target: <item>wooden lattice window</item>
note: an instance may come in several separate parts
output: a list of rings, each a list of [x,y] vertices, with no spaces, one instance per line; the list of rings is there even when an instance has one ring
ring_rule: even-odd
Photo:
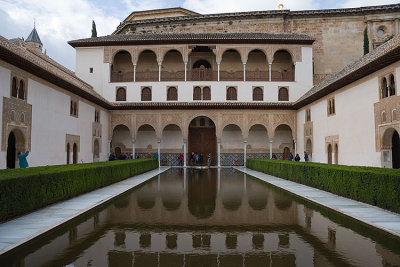
[[[122,87],[121,87],[117,89],[116,96],[116,101],[126,101],[126,89]]]
[[[328,115],[334,115],[335,113],[335,99],[333,98],[329,99],[328,100],[328,107],[327,109]]]
[[[17,83],[17,79],[14,77],[13,76],[12,83],[12,87],[11,94],[13,97],[17,97],[18,93]]]
[[[194,87],[193,92],[193,100],[201,100],[201,88],[199,87]]]
[[[203,90],[203,100],[211,100],[211,92],[210,87],[204,87]]]
[[[22,100],[26,99],[25,98],[25,90],[24,81],[22,80],[21,79],[20,84],[18,90],[18,98]]]
[[[396,94],[395,85],[395,81],[394,76],[392,73],[389,78],[390,80],[390,91],[389,89],[390,93],[389,91],[390,96],[392,96]]]
[[[263,101],[263,92],[262,88],[258,87],[255,87],[253,90],[253,101]]]
[[[279,87],[278,97],[278,101],[289,101],[289,96],[288,89],[285,87],[281,87],[280,89]]]
[[[167,91],[167,100],[170,101],[177,101],[178,99],[177,88],[175,87],[169,87]]]
[[[227,90],[226,99],[229,100],[237,100],[237,91],[235,87],[229,87]]]
[[[306,109],[306,120],[307,122],[311,121],[311,110],[310,109]]]
[[[382,80],[382,98],[384,98],[388,97],[388,91],[387,80],[388,79],[384,78]]]
[[[152,95],[151,88],[147,87],[144,87],[142,90],[141,97],[141,101],[151,101],[152,99]]]

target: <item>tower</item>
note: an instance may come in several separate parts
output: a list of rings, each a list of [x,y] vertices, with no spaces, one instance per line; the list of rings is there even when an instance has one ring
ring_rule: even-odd
[[[29,35],[27,39],[25,41],[28,46],[38,51],[42,52],[42,47],[43,45],[36,30],[35,25],[32,31]]]

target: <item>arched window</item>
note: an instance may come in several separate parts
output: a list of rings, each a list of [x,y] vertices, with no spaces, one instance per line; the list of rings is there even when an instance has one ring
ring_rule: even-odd
[[[397,111],[398,110],[394,109],[392,111],[392,121],[396,121],[397,119]]]
[[[386,113],[384,110],[382,113],[382,123],[386,122]]]
[[[122,87],[121,87],[117,89],[116,96],[116,101],[126,101],[126,89]]]
[[[279,90],[278,97],[278,101],[289,101],[288,89],[285,87],[281,87]]]
[[[17,97],[18,92],[17,85],[17,79],[14,77],[13,76],[12,83],[12,91],[11,93],[12,97]]]
[[[394,75],[392,73],[390,76],[390,96],[392,96],[396,94],[395,85]]]
[[[388,91],[387,82],[386,78],[383,78],[382,81],[382,98],[384,98],[388,97]]]
[[[167,93],[167,100],[170,101],[176,101],[178,100],[177,89],[176,87],[169,87]]]
[[[203,90],[203,100],[211,100],[211,94],[210,87],[204,87]]]
[[[263,101],[263,92],[262,88],[258,87],[255,87],[253,90],[253,101]]]
[[[24,100],[25,98],[25,94],[24,81],[22,80],[21,79],[18,91],[18,98]]]
[[[151,89],[148,87],[144,87],[142,90],[141,97],[141,101],[150,101],[152,100],[152,96]]]
[[[201,100],[201,88],[199,87],[194,87],[193,92],[193,100]]]
[[[70,164],[70,145],[68,142],[67,147],[67,156],[66,154],[67,158],[67,164]]]
[[[77,116],[78,116],[77,104],[78,103],[74,101],[74,115]]]
[[[74,105],[72,99],[70,102],[70,115],[74,115]]]
[[[226,99],[229,100],[237,100],[237,92],[235,87],[229,87],[227,90],[227,92]]]
[[[78,154],[77,156],[78,152],[77,145],[75,142],[73,145],[73,164],[77,164],[78,162]]]

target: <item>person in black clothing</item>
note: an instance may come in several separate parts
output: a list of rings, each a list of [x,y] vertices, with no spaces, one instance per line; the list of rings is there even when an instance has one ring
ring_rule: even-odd
[[[299,162],[300,161],[300,157],[299,154],[296,154],[295,159],[295,161]]]

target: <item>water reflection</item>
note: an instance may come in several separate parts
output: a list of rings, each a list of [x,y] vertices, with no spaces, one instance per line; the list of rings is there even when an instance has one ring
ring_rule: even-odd
[[[308,204],[300,203],[273,189],[264,183],[231,169],[213,170],[193,170],[173,169],[154,179],[127,194],[116,199],[101,211],[97,211],[82,221],[74,223],[52,237],[47,237],[45,242],[20,249],[0,259],[2,266],[64,266],[70,264],[77,266],[255,266],[392,266],[400,265],[400,243],[398,239],[371,232],[360,230],[366,228],[356,224],[344,227],[342,217],[333,216],[333,221]]]

